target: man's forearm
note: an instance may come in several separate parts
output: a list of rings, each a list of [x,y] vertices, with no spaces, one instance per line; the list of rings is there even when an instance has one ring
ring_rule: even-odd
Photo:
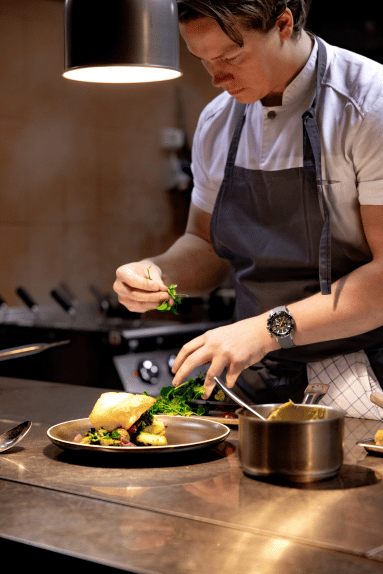
[[[354,336],[374,329],[383,325],[383,288],[382,275],[380,266],[371,262],[357,269],[345,277],[332,284],[332,295],[325,295],[317,294],[304,300],[288,306],[296,321],[296,334],[294,338],[296,344],[307,344]]]
[[[148,258],[162,270],[162,279],[166,285],[173,284],[177,284],[179,293],[180,291],[189,295],[195,295],[210,292],[217,287],[223,282],[230,270],[230,264],[225,260],[218,257],[209,242],[196,235],[189,233],[185,233],[164,253],[158,256]]]

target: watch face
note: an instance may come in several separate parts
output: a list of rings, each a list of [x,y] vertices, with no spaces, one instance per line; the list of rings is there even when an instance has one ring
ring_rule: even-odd
[[[268,319],[268,328],[271,333],[279,337],[286,336],[290,334],[294,327],[294,321],[291,315],[283,311],[279,312]]]

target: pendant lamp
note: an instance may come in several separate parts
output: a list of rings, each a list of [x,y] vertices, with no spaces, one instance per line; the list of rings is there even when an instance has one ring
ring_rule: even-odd
[[[65,68],[62,76],[70,79],[90,82],[123,83],[150,82],[176,78],[182,74],[179,68],[179,49],[178,20],[176,0],[66,0],[64,17],[65,47]]]

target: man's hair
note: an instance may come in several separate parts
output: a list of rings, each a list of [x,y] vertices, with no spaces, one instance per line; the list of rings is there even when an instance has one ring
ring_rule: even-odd
[[[287,8],[291,11],[294,20],[293,37],[298,39],[306,21],[305,0],[191,0],[177,0],[179,20],[182,24],[205,16],[216,20],[223,31],[232,41],[241,46],[243,45],[243,39],[237,28],[239,22],[245,29],[253,29],[264,32],[269,31]]]

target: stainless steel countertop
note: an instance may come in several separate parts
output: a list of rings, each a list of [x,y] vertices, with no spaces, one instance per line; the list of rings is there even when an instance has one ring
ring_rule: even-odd
[[[373,573],[383,572],[383,457],[369,455],[356,442],[372,437],[382,422],[346,418],[344,464],[337,478],[308,485],[293,485],[249,478],[239,468],[237,456],[237,430],[232,430],[227,440],[212,450],[135,460],[128,456],[103,454],[95,457],[66,452],[51,443],[45,433],[50,426],[68,420],[87,417],[102,389],[7,378],[0,378],[0,432],[26,419],[32,420],[33,426],[28,435],[13,449],[0,455],[0,537],[13,540],[128,571],[140,573],[169,573],[232,574],[234,570],[244,574]]]

